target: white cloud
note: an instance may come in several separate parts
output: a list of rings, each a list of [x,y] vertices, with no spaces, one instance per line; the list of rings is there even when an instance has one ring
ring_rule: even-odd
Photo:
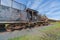
[[[50,0],[44,4],[40,6],[39,6],[38,10],[39,10],[49,5],[49,3],[53,2],[54,1]]]
[[[39,5],[41,2],[39,2],[43,0],[35,0],[33,4],[31,6],[32,9],[36,9]]]
[[[28,1],[26,6],[29,7],[31,3],[31,1]]]

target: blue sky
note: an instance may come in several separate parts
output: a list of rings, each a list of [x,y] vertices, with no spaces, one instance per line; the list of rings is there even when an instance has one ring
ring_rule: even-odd
[[[16,0],[16,1],[24,4],[29,8],[39,11],[39,14],[44,14],[48,16],[46,17],[53,19],[60,20],[60,0]]]

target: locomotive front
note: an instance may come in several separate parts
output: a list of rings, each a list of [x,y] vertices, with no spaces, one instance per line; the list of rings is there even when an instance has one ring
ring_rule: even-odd
[[[27,22],[28,19],[27,18],[26,6],[23,4],[17,2],[13,0],[0,0],[0,29],[1,29],[5,28],[7,31],[11,31],[13,29],[18,29],[23,28],[21,25],[22,23]],[[20,23],[21,23],[21,24],[20,25]],[[23,23],[23,25],[24,25],[24,24]],[[3,25],[4,25],[4,26],[3,27]]]

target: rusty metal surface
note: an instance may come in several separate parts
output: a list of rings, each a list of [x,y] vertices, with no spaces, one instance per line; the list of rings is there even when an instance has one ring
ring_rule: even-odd
[[[13,21],[11,20],[18,21],[23,20],[27,20],[27,13],[24,11],[12,8],[10,10],[10,7],[4,6],[1,5],[0,8],[0,22],[1,20],[6,21]]]
[[[15,1],[9,0],[0,0],[0,23],[15,23],[15,21],[18,21],[16,23],[19,23],[19,21],[22,22],[19,20],[24,20],[23,23],[25,21],[26,23],[27,19],[27,13],[25,12],[26,8],[27,7],[23,4],[19,3]]]

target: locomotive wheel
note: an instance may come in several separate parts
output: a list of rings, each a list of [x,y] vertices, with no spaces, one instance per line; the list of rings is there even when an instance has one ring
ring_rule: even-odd
[[[34,27],[38,27],[37,23],[35,26],[34,24]]]
[[[22,26],[18,25],[17,25],[13,28],[16,30],[22,30],[24,28]]]
[[[10,32],[13,31],[14,31],[13,26],[14,25],[9,24],[11,25],[7,25],[6,27],[6,31]]]
[[[21,26],[23,27],[24,30],[26,26],[25,25]]]
[[[39,25],[42,26],[43,26],[43,24]]]
[[[11,32],[13,30],[11,29],[6,29],[7,32]]]

